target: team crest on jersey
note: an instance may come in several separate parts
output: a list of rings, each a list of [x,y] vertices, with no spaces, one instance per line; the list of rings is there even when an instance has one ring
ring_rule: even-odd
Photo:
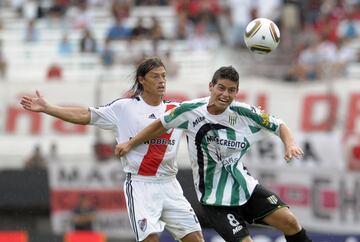
[[[235,115],[229,115],[229,124],[231,125],[235,125],[237,121],[237,116]]]
[[[276,196],[274,195],[272,195],[268,197],[267,200],[272,204],[277,204],[278,200]]]
[[[260,115],[262,119],[262,125],[265,126],[269,126],[270,124],[270,120],[269,115],[265,113],[261,113]]]
[[[147,219],[145,218],[141,220],[138,220],[138,225],[140,229],[144,232],[146,230],[147,226]]]

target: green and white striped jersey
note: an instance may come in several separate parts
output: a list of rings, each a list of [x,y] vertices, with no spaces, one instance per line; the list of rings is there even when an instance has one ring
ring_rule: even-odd
[[[264,132],[269,131],[279,135],[279,128],[282,121],[272,116],[266,114],[260,110],[247,104],[234,101],[222,114],[217,115],[213,115],[208,112],[207,108],[209,97],[184,102],[176,108],[171,110],[161,117],[161,122],[166,129],[175,128],[184,129],[187,136],[188,144],[188,148],[194,179],[195,187],[199,201],[204,204],[223,206],[234,206],[241,205],[247,202],[251,195],[258,181],[250,175],[244,166],[241,159],[244,155],[251,145],[263,137]]]

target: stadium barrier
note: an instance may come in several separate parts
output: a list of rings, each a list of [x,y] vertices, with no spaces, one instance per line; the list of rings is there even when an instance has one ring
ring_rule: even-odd
[[[92,231],[71,231],[73,232],[68,232],[64,234],[64,242],[106,242],[106,237],[103,233]]]
[[[28,242],[28,235],[27,231],[1,231],[0,234],[0,242]]]

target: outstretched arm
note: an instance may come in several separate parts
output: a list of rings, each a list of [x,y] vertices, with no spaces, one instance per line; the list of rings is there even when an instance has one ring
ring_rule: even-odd
[[[23,96],[20,103],[24,109],[35,112],[42,112],[65,121],[76,124],[89,124],[90,120],[90,112],[88,109],[81,107],[62,107],[50,104],[40,93],[37,89],[36,91],[36,96],[34,97],[27,96]]]
[[[157,137],[166,131],[165,127],[161,123],[160,119],[158,119],[146,127],[134,137],[128,141],[128,142],[116,145],[115,150],[115,156],[119,157],[123,156],[127,153],[133,148],[142,143],[153,138]]]
[[[284,157],[286,161],[290,161],[293,157],[298,158],[303,155],[303,152],[301,148],[296,145],[292,134],[289,128],[288,128],[284,123],[280,125],[280,137],[284,145],[285,149],[285,157]]]

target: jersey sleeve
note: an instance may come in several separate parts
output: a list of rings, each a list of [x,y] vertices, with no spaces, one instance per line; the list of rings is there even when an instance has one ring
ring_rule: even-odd
[[[116,128],[116,125],[118,117],[117,117],[116,113],[121,113],[121,107],[120,103],[115,100],[115,101],[109,104],[103,106],[97,107],[89,107],[89,108],[91,115],[90,124],[91,124],[98,127],[103,129],[112,130]]]
[[[256,124],[262,128],[267,130],[277,135],[278,136],[280,136],[280,125],[284,123],[282,120],[272,115],[270,115],[268,114],[256,107],[250,106],[253,113],[254,112],[256,115],[254,121]]]
[[[231,107],[232,110],[237,112],[240,115],[247,118],[248,122],[254,127],[267,130],[279,136],[280,136],[280,125],[284,123],[282,120],[272,115],[268,114],[256,107],[245,104],[240,105],[242,106],[235,106]]]
[[[180,105],[170,110],[169,110],[160,117],[160,119],[163,125],[166,129],[176,128],[183,129],[187,129],[188,125],[188,120],[186,110],[187,112],[186,104],[180,104]]]

